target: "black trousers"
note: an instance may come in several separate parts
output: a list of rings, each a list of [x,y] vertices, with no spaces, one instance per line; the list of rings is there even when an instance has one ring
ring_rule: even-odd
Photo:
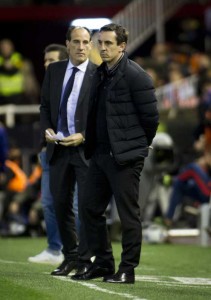
[[[89,246],[96,258],[96,263],[102,265],[112,266],[113,262],[113,258],[111,245],[107,229],[105,211],[113,193],[114,196],[122,227],[122,248],[121,261],[118,269],[123,272],[129,271],[135,268],[139,264],[141,249],[142,231],[139,202],[139,184],[140,176],[144,163],[144,158],[138,161],[129,163],[125,165],[118,165],[113,158],[108,154],[95,154],[91,160],[85,186],[85,193],[83,198],[82,213],[82,217],[84,221]]]
[[[78,254],[83,262],[90,259],[91,255],[87,245],[83,222],[80,216],[81,206],[81,202],[85,180],[87,173],[88,167],[82,159],[78,151],[78,147],[65,147],[58,144],[50,164],[50,188],[54,199],[56,216],[63,246],[62,251],[66,260],[70,261],[74,260],[78,260]],[[79,238],[80,242],[78,248],[78,238],[76,234],[75,219],[73,208],[73,194],[76,180],[78,185],[78,208],[80,223],[80,234]]]

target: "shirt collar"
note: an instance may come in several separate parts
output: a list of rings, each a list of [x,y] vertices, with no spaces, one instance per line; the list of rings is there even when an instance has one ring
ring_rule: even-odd
[[[85,73],[87,66],[89,62],[89,59],[88,59],[81,64],[76,66],[79,70]],[[70,60],[68,61],[67,70],[71,70],[74,66],[75,67],[71,62]]]
[[[114,74],[118,67],[124,55],[124,53],[122,53],[122,54],[118,60],[115,64],[114,67],[113,65],[110,69],[106,66],[108,65],[105,65],[105,68],[108,75]]]

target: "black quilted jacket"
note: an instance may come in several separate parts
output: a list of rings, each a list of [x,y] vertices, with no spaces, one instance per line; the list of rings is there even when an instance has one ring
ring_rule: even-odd
[[[146,157],[148,154],[148,149],[156,132],[158,124],[158,117],[157,102],[154,91],[155,92],[151,79],[145,71],[137,64],[127,58],[126,53],[121,61],[117,71],[107,90],[106,107],[107,127],[113,156],[119,165],[131,161],[136,160],[140,157]],[[95,148],[96,138],[95,139],[96,131],[95,127],[96,119],[97,89],[103,78],[103,70],[105,66],[104,63],[99,67],[98,67],[93,79],[90,99],[85,142],[85,158],[90,159],[94,152]]]

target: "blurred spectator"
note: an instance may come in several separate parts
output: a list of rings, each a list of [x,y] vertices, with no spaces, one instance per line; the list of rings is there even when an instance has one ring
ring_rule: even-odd
[[[179,43],[181,43],[191,45],[195,48],[204,46],[203,40],[204,38],[204,34],[200,21],[195,18],[189,17],[180,20],[179,25],[181,30],[177,37]],[[199,46],[199,42],[201,42],[200,44]]]
[[[27,234],[31,234],[31,229],[35,230],[35,224],[36,226],[36,230],[39,235],[43,232],[41,225],[41,216],[38,209],[34,210],[35,206],[38,202],[40,194],[40,188],[41,168],[36,162],[31,174],[28,179],[21,166],[21,153],[19,148],[11,148],[8,154],[8,158],[5,163],[6,167],[5,170],[4,177],[1,181],[1,188],[4,194],[3,201],[3,210],[1,223],[0,230],[1,235],[7,236],[9,235],[13,236]],[[33,212],[34,217],[32,220],[32,213]],[[35,214],[36,216],[36,224],[35,223]]]
[[[189,68],[190,74],[201,74],[203,75],[211,66],[211,61],[209,55],[205,54],[207,53],[196,52],[192,54],[189,59]]]
[[[39,89],[39,85],[37,80],[34,74],[33,66],[30,61],[26,59],[19,53],[15,51],[14,45],[12,41],[8,39],[2,39],[0,42],[0,105],[7,104],[25,104],[34,103],[38,102]]]
[[[6,157],[7,159],[8,145],[8,138],[7,134],[6,129],[2,123],[0,121],[0,184],[4,179],[5,165]],[[1,183],[0,186],[0,220],[2,215],[3,209],[3,196],[4,196],[2,191],[1,190]]]
[[[142,67],[151,77],[153,81],[155,88],[156,88],[163,85],[164,83],[164,79],[160,77],[160,76],[159,72],[154,64],[151,59],[142,57],[140,56],[136,56],[133,58],[133,62],[134,61]]]
[[[204,203],[209,203],[210,199],[211,191],[211,81],[209,81],[204,83],[202,96],[201,101],[201,116],[200,131],[198,134],[198,138],[194,144],[194,148],[200,155],[200,157],[192,162],[182,167],[179,173],[179,175],[174,178],[173,184],[172,191],[169,201],[169,206],[165,218],[165,222],[167,226],[171,226],[175,224],[181,216],[182,210],[181,210],[187,203],[193,208],[198,208],[198,206]],[[194,221],[196,222],[188,225],[192,225],[197,226],[197,220]],[[178,214],[178,208],[180,209]]]
[[[155,43],[151,50],[151,57],[158,66],[162,66],[167,64],[169,60],[171,51],[170,50],[170,46],[166,43]]]
[[[5,162],[6,170],[5,168],[6,178],[4,181],[3,184],[8,191],[12,192],[20,192],[24,191],[27,185],[27,177],[23,170],[21,168],[21,152],[19,148],[10,148],[8,152],[8,158]]]
[[[15,52],[14,45],[11,40],[7,39],[0,40],[0,104],[19,104],[23,103],[24,89],[24,77],[22,72],[23,62],[23,58],[21,54],[17,52]]]
[[[168,76],[167,74],[168,78],[168,82],[171,83],[175,82],[173,83],[175,83],[179,81],[185,77],[185,74],[183,72],[180,64],[176,62],[170,62],[167,70]]]
[[[204,79],[204,81],[200,83],[200,94],[198,108],[197,106],[198,112],[198,116],[199,122],[197,128],[196,128],[194,133],[195,137],[195,140],[198,140],[202,134],[204,136],[206,132],[207,142],[208,144],[210,139],[209,136],[209,131],[211,131],[211,77],[209,78]]]
[[[151,77],[153,81],[155,88],[156,88],[162,85],[163,81],[162,83],[162,80],[160,80],[158,72],[153,68],[152,67],[148,67],[146,68],[145,69],[145,70]]]
[[[205,38],[205,48],[207,52],[211,53],[211,7],[208,7],[205,11],[205,33],[206,31]]]
[[[1,177],[0,187],[3,192],[4,196],[3,197],[3,211],[2,216],[1,229],[3,229],[5,221],[7,225],[7,215],[10,204],[15,196],[25,190],[27,186],[27,177],[23,170],[21,168],[21,154],[20,149],[16,148],[11,148],[8,153],[8,158],[5,162],[5,169],[4,176]]]
[[[163,81],[163,83],[166,83],[166,71],[168,67],[171,57],[171,50],[170,45],[169,45],[166,43],[157,43],[152,47],[151,52],[151,63],[150,63],[159,74],[159,76]]]
[[[161,216],[164,217],[167,209],[169,196],[171,189],[171,174],[173,174],[178,167],[178,160],[177,155],[175,149],[175,144],[172,138],[167,131],[165,124],[161,123],[158,128],[156,135],[153,140],[152,144],[153,148],[150,152],[145,162],[145,165],[140,179],[141,203],[142,208],[143,212],[143,222],[152,222],[157,215],[158,211]]]
[[[177,177],[174,180],[172,191],[169,201],[169,206],[165,218],[165,224],[170,227],[175,224],[174,222],[178,221],[180,214],[175,214],[177,208],[183,206],[188,196],[188,198],[192,207],[198,207],[198,205],[205,203],[209,203],[210,196],[211,190],[211,164],[210,157],[203,155],[202,157],[184,167]]]
[[[6,129],[2,123],[0,121],[0,175],[1,177],[1,173],[5,171],[5,161],[7,156],[8,146],[7,134]]]
[[[43,212],[41,204],[41,181],[42,169],[39,161],[37,155],[35,160],[32,164],[32,171],[28,178],[28,184],[26,190],[13,200],[17,207],[17,212],[22,215],[24,219],[25,227],[25,234],[31,236],[40,236],[45,234],[45,230],[43,220],[44,219]]]
[[[25,100],[23,104],[35,104],[39,102],[40,87],[34,72],[34,67],[30,60],[26,59],[24,59],[23,64],[22,71],[24,78],[24,92]]]

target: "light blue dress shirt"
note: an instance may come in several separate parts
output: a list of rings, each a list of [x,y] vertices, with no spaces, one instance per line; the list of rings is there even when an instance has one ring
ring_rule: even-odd
[[[72,90],[69,96],[67,104],[67,114],[68,128],[70,135],[76,133],[75,130],[75,113],[79,96],[83,80],[86,70],[89,60],[87,59],[86,61],[81,64],[77,66],[74,66],[69,60],[64,78],[62,92],[61,99],[62,99],[65,88],[66,85],[68,80],[72,73],[72,67],[76,67],[80,70],[75,74],[75,78]],[[63,133],[59,132],[56,134],[61,138],[63,135]]]

